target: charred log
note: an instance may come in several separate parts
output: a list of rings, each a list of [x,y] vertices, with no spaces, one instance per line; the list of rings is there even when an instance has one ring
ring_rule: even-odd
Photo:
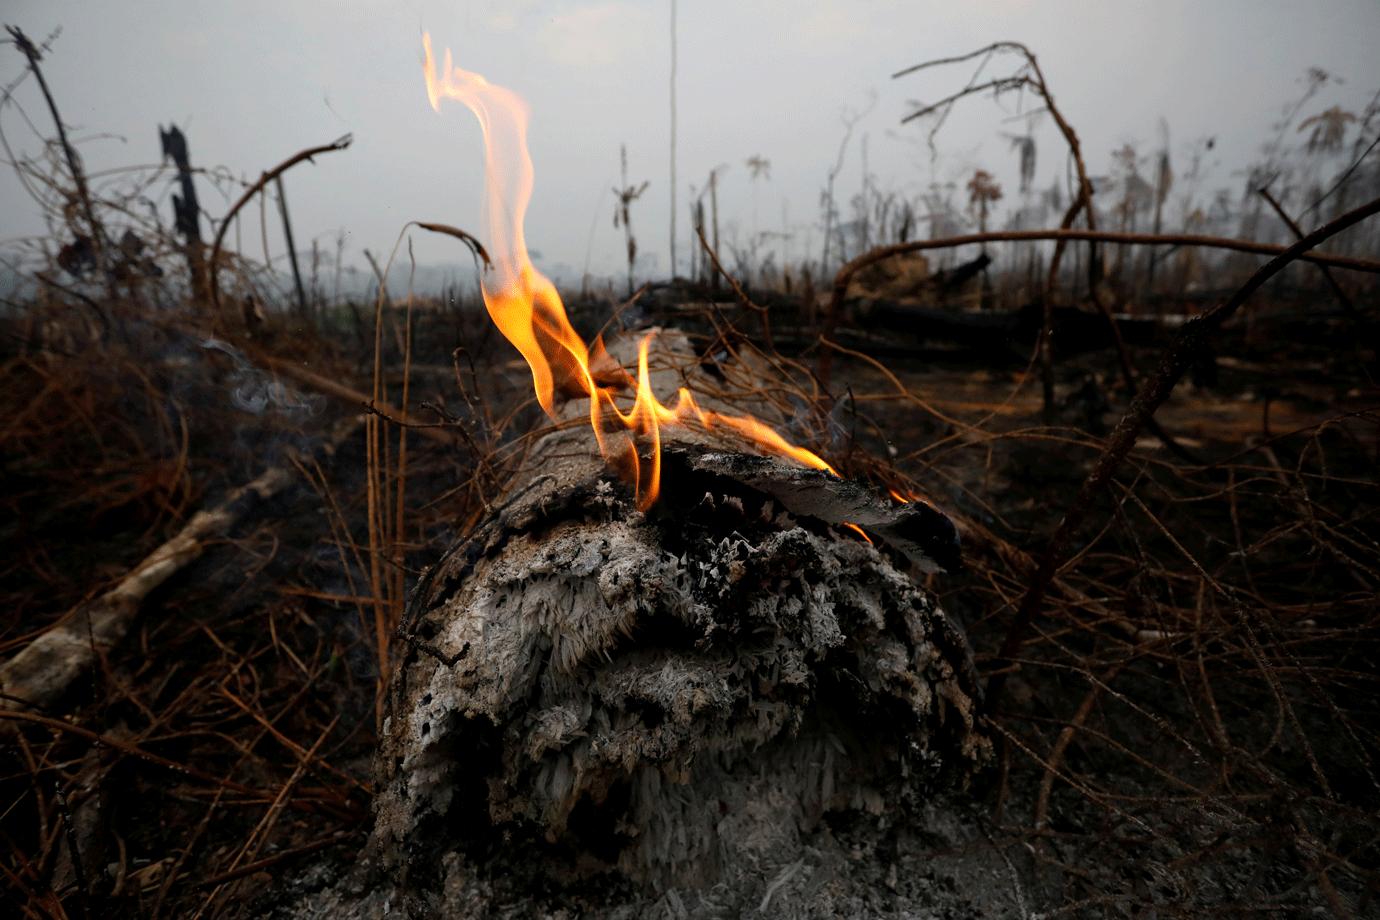
[[[939,270],[931,276],[931,283],[945,291],[951,291],[961,286],[976,276],[990,265],[992,261],[991,257],[986,252],[982,252],[977,258],[948,270]]]
[[[1015,312],[962,311],[881,300],[855,299],[847,304],[859,328],[872,332],[883,331],[901,332],[919,341],[949,342],[980,352],[1008,358],[1014,354],[1011,346],[1030,347],[1037,340],[1042,321],[1042,309],[1038,303],[1029,304]],[[1073,307],[1056,307],[1054,311],[1055,337],[1061,357],[1114,347],[1116,339],[1102,316]],[[1117,324],[1124,341],[1131,345],[1150,345],[1156,341],[1161,326],[1154,318],[1118,317]]]
[[[630,490],[593,460],[589,436],[560,432],[542,442],[540,470],[492,520],[443,559],[417,588],[408,613],[413,650],[393,690],[391,717],[379,762],[384,785],[369,859],[395,876],[415,916],[428,916],[462,863],[470,883],[497,877],[517,890],[546,892],[554,903],[615,903],[634,894],[720,887],[760,900],[765,868],[796,860],[825,817],[850,813],[912,819],[942,791],[966,785],[990,754],[977,724],[978,688],[962,634],[927,595],[889,565],[874,546],[815,517],[798,516],[771,490],[773,472],[800,491],[798,472],[768,460],[738,461],[693,445],[666,453],[662,501],[645,514],[637,511]]]
[[[968,786],[990,759],[991,745],[980,724],[980,690],[965,637],[928,594],[888,561],[892,551],[921,573],[951,570],[958,564],[958,537],[946,516],[921,501],[901,507],[829,474],[741,453],[699,429],[663,433],[660,500],[642,512],[630,487],[604,464],[586,421],[538,440],[500,507],[419,579],[400,630],[409,650],[394,679],[377,762],[376,827],[348,882],[300,906],[294,918],[383,917],[400,906],[407,917],[537,916],[578,909],[582,917],[721,916],[756,910],[764,916],[797,916],[805,885],[820,916],[857,913],[887,873],[876,855],[851,863],[837,834],[859,833],[861,852],[876,854],[904,831],[916,840],[948,792]],[[747,386],[733,407],[720,401],[683,335],[663,332],[650,377],[656,393],[691,385],[714,410],[746,409],[771,422],[771,408]],[[756,381],[759,370],[738,362],[731,375]],[[589,418],[581,399],[566,405],[570,419]]]

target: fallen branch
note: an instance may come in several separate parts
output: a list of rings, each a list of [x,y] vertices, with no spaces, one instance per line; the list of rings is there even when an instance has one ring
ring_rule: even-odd
[[[895,244],[874,249],[855,258],[840,269],[835,278],[823,337],[829,340],[840,318],[849,283],[859,270],[885,259],[915,251],[957,247],[976,243],[1056,240],[1060,241],[1091,240],[1115,243],[1150,245],[1203,246],[1280,257],[1290,252],[1289,262],[1297,259],[1324,265],[1380,274],[1380,261],[1335,255],[1313,251],[1311,246],[1300,249],[1298,244],[1287,248],[1245,240],[1190,234],[1141,234],[1071,229],[991,232]],[[832,346],[826,341],[821,343],[819,362],[821,381],[827,386]]]
[[[404,412],[387,403],[375,401],[363,393],[299,365],[295,362],[263,354],[260,359],[265,365],[280,373],[294,378],[301,383],[350,403],[371,413],[382,417],[393,424],[406,426],[443,445],[452,446],[459,442],[451,426],[421,425],[404,421]]]
[[[75,611],[62,622],[42,634],[0,668],[0,710],[47,706],[60,697],[72,682],[93,665],[98,654],[103,654],[122,640],[147,596],[167,579],[201,556],[209,541],[222,537],[260,501],[270,498],[291,482],[294,474],[286,467],[274,467],[233,492],[214,509],[198,511],[178,534],[160,546],[113,588]],[[338,430],[327,449],[337,446],[359,422],[354,421]]]

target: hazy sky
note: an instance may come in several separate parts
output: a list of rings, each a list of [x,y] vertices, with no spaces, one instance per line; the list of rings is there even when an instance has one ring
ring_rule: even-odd
[[[631,181],[651,183],[631,213],[641,252],[654,256],[659,276],[669,267],[671,0],[588,2],[425,2],[55,2],[51,0],[0,0],[0,20],[39,41],[63,27],[42,66],[66,122],[75,129],[88,171],[159,162],[158,125],[176,122],[188,135],[193,163],[250,179],[298,150],[353,132],[354,146],[295,168],[284,177],[299,250],[346,233],[345,263],[366,268],[361,249],[388,253],[408,220],[442,221],[478,232],[484,156],[477,120],[458,103],[431,110],[422,77],[422,31],[462,67],[517,91],[531,104],[530,145],[537,179],[525,230],[538,267],[619,272],[623,241],[612,223],[620,144],[626,143]],[[837,182],[844,202],[860,189],[862,136],[877,185],[913,197],[933,181],[965,181],[977,166],[995,172],[1015,203],[1017,157],[1002,132],[1019,131],[1014,98],[963,102],[938,138],[939,160],[932,163],[916,125],[899,125],[910,100],[933,101],[960,88],[973,72],[970,64],[891,79],[892,72],[929,59],[962,54],[996,40],[1022,40],[1035,52],[1058,105],[1079,133],[1091,172],[1108,172],[1111,151],[1130,140],[1147,153],[1160,142],[1159,119],[1166,121],[1176,168],[1185,168],[1191,142],[1215,135],[1215,169],[1204,188],[1242,185],[1237,171],[1257,153],[1286,102],[1299,98],[1305,68],[1318,65],[1341,79],[1310,102],[1304,115],[1338,104],[1358,114],[1380,86],[1380,2],[1373,0],[1146,2],[799,0],[679,1],[677,97],[678,255],[682,272],[689,262],[688,192],[721,163],[720,222],[745,241],[753,226],[754,186],[744,160],[755,155],[770,160],[770,176],[755,183],[757,229],[789,232],[789,258],[821,248],[819,195],[838,153],[845,109],[873,109],[859,123]],[[37,208],[9,170],[0,175],[0,241],[43,231]],[[1053,127],[1046,118],[1037,126],[1038,186],[1048,187],[1066,164]],[[414,234],[418,262],[468,262],[457,243],[419,231]],[[0,125],[14,150],[33,153],[39,144],[14,104],[0,109]],[[14,93],[25,114],[48,135],[52,125],[31,76]],[[0,81],[10,86],[26,65],[8,43],[0,51]],[[262,257],[256,206],[242,227],[245,252]],[[231,202],[198,179],[202,207],[215,217]],[[171,187],[160,183],[149,191],[169,216]],[[269,251],[283,253],[281,230],[269,220]]]

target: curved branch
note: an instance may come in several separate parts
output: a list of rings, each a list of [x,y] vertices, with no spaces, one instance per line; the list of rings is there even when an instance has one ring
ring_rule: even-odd
[[[960,57],[936,60],[909,68],[892,76],[896,77],[934,65],[960,62],[982,55],[990,55],[998,51],[1012,51],[1024,57],[1029,73],[1019,70],[1011,77],[995,79],[979,87],[969,87],[936,105],[924,108],[902,119],[904,123],[968,95],[990,88],[996,92],[1028,85],[1043,98],[1068,146],[1078,174],[1079,191],[1060,225],[1065,229],[1071,228],[1081,210],[1085,212],[1088,230],[1097,231],[1092,199],[1093,191],[1081,153],[1081,145],[1075,132],[1056,106],[1034,54],[1027,46],[1018,42],[1000,41]],[[1039,349],[1045,417],[1047,421],[1053,418],[1053,365],[1052,352],[1053,320],[1053,296],[1066,241],[1060,238],[1051,257],[1043,299],[1043,320],[1039,340]],[[1111,326],[1125,364],[1125,349],[1108,310],[1094,294],[1094,301]],[[826,351],[821,353],[820,366],[821,376],[827,384],[830,357]],[[1089,271],[1095,260],[1095,247],[1090,247]],[[832,338],[833,326],[826,328],[826,338]]]
[[[462,241],[477,257],[481,258],[486,267],[491,267],[492,263],[490,257],[480,241],[470,233],[450,225],[433,222],[415,221],[416,225],[429,231],[449,235]]]
[[[317,154],[348,148],[352,142],[352,134],[346,134],[332,143],[301,151],[272,169],[262,174],[259,180],[250,187],[232,207],[223,219],[214,241],[208,268],[211,304],[214,312],[219,313],[219,298],[215,275],[222,242],[232,219],[245,204],[268,183],[296,164],[304,160],[311,160]]]
[[[959,56],[933,60],[909,67],[893,74],[893,79],[924,69],[931,67],[963,62],[985,54],[1000,50],[1017,50],[1028,53],[1023,44],[1010,41],[998,41],[978,50]]]
[[[1017,88],[1021,86],[1035,83],[1028,76],[996,78],[987,83],[966,88],[938,102],[923,107],[907,115],[901,119],[901,125],[924,116],[964,97],[991,89],[999,92]]]
[[[1034,55],[1024,45],[1019,45],[1035,75],[1035,84],[1068,145],[1079,178],[1079,194],[1066,214],[1062,226],[1067,229],[1072,227],[1080,211],[1084,211],[1088,231],[1097,231],[1094,206],[1092,202],[1093,190],[1081,153],[1081,145],[1074,130],[1055,105]],[[1059,268],[1066,242],[1061,240],[1056,243],[1047,274],[1043,298],[1043,319],[1040,340],[1040,355],[1044,412],[1047,420],[1052,420],[1054,415],[1053,326],[1053,305]],[[1125,365],[1129,367],[1125,346],[1109,310],[1102,303],[1091,283],[1093,267],[1096,260],[1096,246],[1090,244],[1089,253],[1090,291],[1099,310],[1105,317],[1118,344],[1118,351]]]
[[[1088,240],[1111,243],[1150,245],[1201,246],[1272,256],[1279,256],[1294,249],[1249,240],[1194,234],[1145,234],[1073,229],[1022,231],[997,231],[906,243],[877,248],[859,256],[841,268],[839,275],[849,271],[849,278],[859,269],[882,259],[916,250],[954,247],[983,242],[1057,240],[1073,241]],[[1296,257],[1301,261],[1371,273],[1380,273],[1380,261],[1309,250]]]
[[[769,322],[769,311],[753,302],[736,280],[722,265],[717,255],[709,245],[704,235],[703,227],[696,227],[698,236],[702,246],[711,259],[716,270],[726,278],[738,299],[746,309],[758,313],[763,324],[764,340],[768,351],[775,352]]]

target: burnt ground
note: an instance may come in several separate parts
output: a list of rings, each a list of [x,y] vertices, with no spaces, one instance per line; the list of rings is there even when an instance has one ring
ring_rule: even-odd
[[[5,659],[119,580],[201,508],[273,465],[294,470],[294,484],[257,507],[147,598],[131,632],[58,700],[3,717],[0,805],[5,897],[23,916],[245,917],[266,914],[342,878],[368,833],[381,689],[396,655],[391,630],[414,579],[498,500],[513,458],[546,422],[527,395],[530,375],[475,309],[444,308],[413,317],[411,364],[403,375],[407,318],[351,314],[269,318],[257,331],[201,313],[53,296],[7,315],[0,370],[4,621],[0,652]],[[1351,320],[1318,307],[1314,314],[1225,334],[1197,386],[1186,380],[1156,417],[1196,459],[1187,461],[1147,434],[1097,505],[1029,634],[989,723],[999,755],[989,775],[924,830],[877,837],[839,815],[819,842],[819,859],[843,859],[877,879],[867,916],[900,916],[903,903],[940,915],[1275,916],[1319,911],[1359,917],[1375,910],[1380,798],[1376,762],[1377,404],[1375,357]],[[965,568],[952,576],[915,576],[966,629],[980,671],[989,675],[1039,553],[1128,401],[1109,351],[1064,356],[1058,366],[1058,417],[1046,423],[1035,373],[1015,347],[1000,361],[890,337],[884,362],[839,357],[829,397],[790,361],[785,432],[855,477],[929,498],[966,527]],[[463,884],[496,917],[540,906],[496,877]],[[380,405],[408,405],[414,429],[372,415],[329,452],[331,433],[376,391]],[[651,300],[642,319],[709,328],[682,305],[669,314]],[[752,322],[721,351],[764,343]],[[1141,375],[1155,365],[1161,343],[1134,349]],[[595,328],[609,310],[594,303],[576,313]],[[799,871],[773,890],[809,892]],[[289,370],[288,363],[329,379],[335,390]]]

